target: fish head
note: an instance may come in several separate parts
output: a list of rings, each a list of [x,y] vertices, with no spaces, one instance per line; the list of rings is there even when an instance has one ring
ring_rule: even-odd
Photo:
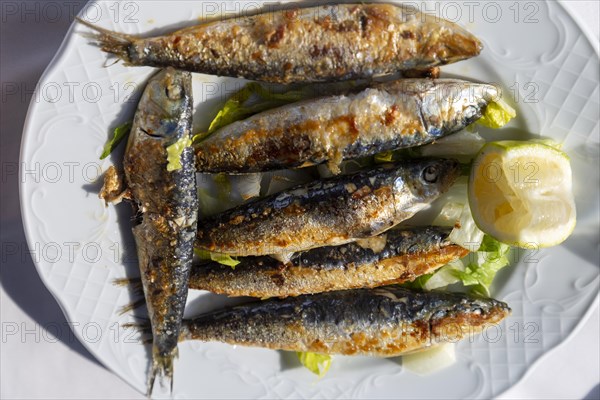
[[[179,127],[186,125],[184,120],[190,117],[189,112],[181,112],[190,109],[189,105],[192,100],[191,77],[189,72],[180,71],[170,67],[160,71],[149,80],[141,100],[143,104],[139,109],[145,110],[137,121],[140,132],[151,137],[170,141],[177,138],[181,133]]]
[[[410,289],[400,285],[392,285],[375,289],[372,291],[379,296],[383,296],[396,303],[402,303],[408,320],[416,320],[427,321],[432,331],[434,341],[440,343],[459,340],[462,336],[459,332],[476,333],[487,327],[498,323],[511,314],[511,308],[505,303],[498,300],[472,295],[439,291],[424,292],[420,290]]]
[[[445,124],[449,130],[455,130],[463,126],[468,125],[478,120],[482,116],[482,112],[489,103],[498,99],[501,95],[501,90],[495,86],[491,84],[463,81],[458,81],[454,83],[450,82],[446,89],[447,97],[440,96],[440,106],[447,109],[447,115],[451,116]],[[452,124],[459,124],[454,128]]]
[[[448,293],[443,297],[439,295],[437,299],[433,295],[429,302],[428,307],[424,307],[428,312],[427,319],[434,335],[434,341],[438,343],[454,342],[463,336],[460,332],[465,332],[471,335],[480,332],[486,328],[497,324],[510,315],[512,311],[506,303],[494,299],[474,296],[463,296],[453,293]]]
[[[421,159],[410,162],[409,167],[404,170],[404,176],[399,178],[399,182],[406,186],[415,197],[425,203],[429,203],[448,190],[461,173],[460,163],[456,160],[452,159],[430,158],[432,159]]]
[[[474,35],[460,26],[452,22],[444,20],[440,20],[437,16],[426,14],[425,18],[426,22],[422,26],[424,31],[422,32],[420,37],[425,39],[420,42],[422,54],[425,56],[426,61],[433,62],[438,65],[442,65],[459,61],[474,57],[480,54],[483,48],[481,41]]]
[[[422,104],[421,112],[427,124],[429,133],[432,137],[441,137],[457,131],[475,122],[480,119],[485,108],[490,102],[498,99],[501,95],[500,89],[493,85],[456,79],[439,79],[430,83],[431,86],[421,92]]]

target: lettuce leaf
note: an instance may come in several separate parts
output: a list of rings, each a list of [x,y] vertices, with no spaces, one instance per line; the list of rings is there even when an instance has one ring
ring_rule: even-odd
[[[428,274],[422,275],[416,278],[415,280],[408,282],[403,283],[402,286],[403,286],[410,289],[421,290],[426,289],[427,282],[434,276],[435,276],[435,273],[431,273],[433,274]]]
[[[105,145],[102,153],[100,157],[101,160],[105,159],[118,145],[129,133],[132,126],[132,122],[128,122],[116,127],[113,132],[113,136]]]
[[[478,228],[473,218],[468,201],[464,205],[457,223],[449,235],[449,240],[470,251],[474,251],[479,248],[484,237],[484,232]]]
[[[436,271],[432,276],[424,285],[423,289],[428,290],[432,290],[440,288],[446,287],[451,284],[459,282],[460,280],[456,275],[456,271],[463,271],[465,267],[462,260],[456,260],[447,264],[441,268]]]
[[[377,164],[383,163],[392,162],[393,158],[393,152],[391,151],[387,151],[385,152],[379,153],[374,156],[374,162]]]
[[[191,146],[192,141],[187,134],[166,148],[167,152],[167,158],[168,162],[167,167],[167,171],[174,171],[182,168],[181,160],[181,156],[183,152],[187,147]]]
[[[228,99],[211,122],[207,131],[194,135],[193,140],[195,142],[201,141],[209,136],[217,130],[227,125],[268,109],[295,102],[310,97],[308,90],[293,90],[282,93],[277,93],[264,86],[256,82],[250,82]]]
[[[481,295],[489,296],[489,289],[498,271],[509,264],[508,254],[510,246],[500,242],[488,235],[485,235],[477,252],[471,254],[466,257],[468,261],[464,271],[457,270],[454,272],[456,277],[461,280],[465,286],[473,286],[472,290]]]
[[[419,147],[420,155],[428,157],[445,157],[456,158],[463,162],[472,160],[485,144],[487,142],[475,131],[470,132],[466,129],[457,132],[441,138],[432,143],[427,144]]]
[[[470,287],[473,292],[485,296],[489,296],[489,289],[498,271],[509,264],[508,254],[510,246],[500,242],[488,235],[485,235],[477,251],[469,254],[462,259],[453,261],[445,265],[432,274],[422,275],[413,282],[405,283],[404,286],[414,289],[429,290],[444,288],[451,284],[461,282],[465,287]]]
[[[301,364],[312,372],[320,377],[323,377],[329,369],[331,365],[331,356],[327,354],[323,354],[310,352],[297,352],[298,359],[300,360]]]
[[[206,250],[194,248],[194,252],[200,259],[205,260],[211,260],[223,265],[229,266],[233,269],[241,262],[237,260],[228,255],[224,254],[211,252]]]
[[[504,101],[501,99],[497,99],[497,100],[490,102],[487,106],[481,118],[476,122],[484,126],[495,129],[500,128],[507,124],[512,118],[516,117],[516,111]]]

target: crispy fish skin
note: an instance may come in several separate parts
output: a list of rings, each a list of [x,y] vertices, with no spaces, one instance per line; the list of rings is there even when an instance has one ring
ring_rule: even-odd
[[[339,176],[298,186],[253,202],[244,204],[203,220],[199,227],[195,246],[208,251],[238,256],[252,256],[274,254],[284,254],[306,250],[317,247],[338,245],[380,234],[415,214],[448,189],[460,173],[458,161],[449,159],[418,159],[383,165],[349,175]]]
[[[306,351],[329,354],[366,355],[386,357],[402,355],[445,342],[454,342],[466,336],[480,331],[487,326],[496,324],[510,314],[511,310],[505,303],[492,299],[475,297],[464,294],[441,292],[422,292],[395,286],[389,286],[373,289],[357,289],[254,302],[205,314],[191,320],[185,320],[180,339],[185,340],[217,341],[246,346],[254,346],[293,351]]]
[[[193,256],[193,245],[197,222],[198,203],[196,189],[194,152],[190,146],[186,147],[180,156],[181,168],[171,171],[167,170],[167,147],[191,135],[192,103],[191,74],[168,68],[153,76],[148,83],[138,105],[124,158],[124,169],[127,184],[141,214],[141,220],[133,229],[144,291],[153,333],[152,364],[148,385],[150,394],[156,375],[165,376],[172,382],[173,358],[177,356],[177,341],[188,290],[188,282]]]
[[[238,17],[190,27],[159,37],[143,38],[111,32],[94,26],[85,21],[79,21],[99,32],[96,39],[102,50],[116,55],[130,65],[164,67],[168,66],[199,73],[230,76],[279,83],[331,81],[363,78],[394,73],[401,70],[426,69],[477,56],[483,47],[478,39],[460,26],[432,15],[423,14],[411,7],[388,4],[340,4],[268,12],[243,18]]]
[[[221,128],[196,146],[198,172],[252,172],[297,167],[327,162],[332,172],[338,173],[341,160],[373,155],[380,152],[422,145],[463,129],[480,118],[488,103],[499,96],[497,88],[492,85],[452,79],[407,79],[375,85],[355,93],[329,96],[295,103],[263,112]]]
[[[390,230],[383,234],[371,239],[371,243],[361,244],[354,242],[339,246],[321,247],[295,254],[287,263],[279,261],[269,256],[243,258],[234,268],[214,262],[196,265],[192,269],[189,284],[191,289],[200,289],[230,296],[275,297],[283,297],[357,288],[368,288],[410,281],[424,274],[430,273],[449,262],[465,256],[469,251],[447,240],[452,227],[415,227]]]

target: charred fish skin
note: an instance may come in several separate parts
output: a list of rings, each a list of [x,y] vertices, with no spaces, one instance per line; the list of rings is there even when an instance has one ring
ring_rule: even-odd
[[[397,286],[389,286],[373,289],[357,289],[254,302],[202,315],[194,319],[185,321],[180,340],[218,341],[245,346],[254,346],[293,351],[306,351],[331,354],[364,355],[386,357],[402,355],[446,342],[453,342],[480,331],[487,326],[496,324],[510,314],[511,310],[505,303],[492,299],[476,297],[464,294],[443,292],[421,292]]]
[[[469,251],[452,243],[448,239],[452,227],[431,227],[395,228],[372,239],[366,245],[353,242],[338,246],[319,247],[308,251],[295,254],[286,264],[269,256],[242,258],[234,270],[230,267],[214,262],[194,265],[190,278],[190,288],[209,291],[230,296],[248,296],[262,298],[295,296],[330,291],[358,288],[368,288],[411,281],[422,275],[433,271],[449,262],[465,256]]]
[[[172,382],[173,360],[177,355],[177,342],[187,296],[189,275],[193,256],[193,245],[197,223],[198,206],[197,202],[194,153],[191,146],[186,146],[180,156],[181,168],[168,171],[167,148],[176,142],[190,138],[192,114],[191,74],[169,68],[159,72],[149,80],[138,105],[124,158],[124,168],[126,181],[141,214],[141,221],[133,229],[144,292],[153,333],[152,362],[148,388],[151,393],[156,375],[165,376]]]
[[[479,40],[460,26],[432,15],[423,14],[411,7],[388,4],[339,4],[265,12],[260,14],[242,18],[238,17],[190,27],[163,36],[146,39],[108,31],[94,26],[85,21],[81,22],[100,32],[95,39],[103,50],[116,55],[130,65],[162,67],[170,66],[189,71],[208,74],[229,76],[280,83],[329,81],[364,78],[394,73],[401,70],[426,69],[478,56],[483,46]]]
[[[499,96],[499,90],[493,85],[453,79],[407,79],[374,85],[355,93],[328,96],[300,102],[269,110],[225,126],[197,145],[197,170],[204,172],[225,172],[229,173],[254,172],[326,163],[334,173],[339,172],[338,164],[343,160],[373,155],[380,152],[423,145],[463,129],[480,118],[488,103]]]
[[[195,246],[213,252],[239,256],[251,256],[292,253],[317,247],[338,245],[380,234],[415,214],[448,189],[460,174],[459,162],[451,159],[418,159],[383,165],[349,175],[339,176],[302,185],[234,208],[203,220],[199,227]]]

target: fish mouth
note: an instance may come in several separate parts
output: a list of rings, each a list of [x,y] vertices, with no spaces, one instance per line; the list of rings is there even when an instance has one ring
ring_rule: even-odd
[[[180,108],[184,107],[187,102],[192,98],[191,75],[189,72],[177,70],[171,67],[167,67],[154,75],[149,82],[151,93],[151,100],[159,116],[158,110],[162,111],[162,114],[170,117],[178,115]]]
[[[448,58],[452,62],[461,60],[479,55],[483,48],[482,43],[476,37],[465,31],[451,36],[448,40],[445,47],[450,54]]]
[[[433,56],[437,61],[439,65],[447,64],[471,58],[479,55],[483,49],[483,45],[479,39],[469,32],[462,28],[458,27],[449,27],[442,30],[440,37],[436,38],[433,42],[427,43],[427,53]]]
[[[143,128],[140,128],[141,131],[148,136],[155,138],[163,138],[164,136],[160,134],[158,134],[152,133],[147,130]]]

